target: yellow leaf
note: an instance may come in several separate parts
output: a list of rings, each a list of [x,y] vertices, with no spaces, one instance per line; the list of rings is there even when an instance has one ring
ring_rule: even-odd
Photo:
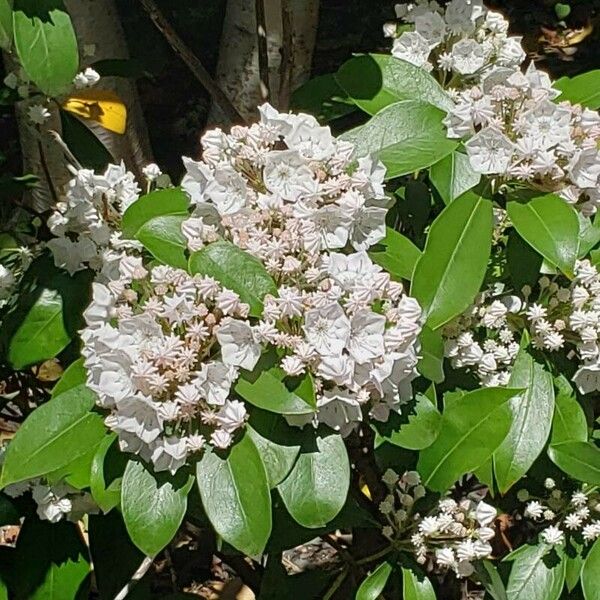
[[[63,372],[63,369],[57,359],[51,359],[42,363],[39,367],[36,373],[34,367],[34,373],[39,381],[46,382],[53,382],[58,380],[61,376]]]
[[[368,487],[365,482],[364,484],[361,477],[360,485],[361,485],[360,489],[363,495],[367,497],[370,501],[372,498],[369,487]]]
[[[79,90],[63,102],[63,109],[76,115],[83,118],[95,121],[108,130],[121,134],[125,132],[127,116],[127,108],[121,99],[113,92],[105,90],[91,89],[86,90]]]

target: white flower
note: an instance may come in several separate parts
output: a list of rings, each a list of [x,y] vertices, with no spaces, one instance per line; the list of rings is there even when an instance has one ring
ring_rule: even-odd
[[[95,85],[100,80],[100,76],[92,67],[87,67],[84,71],[78,73],[74,79],[74,84],[77,89],[81,89],[91,87]]]
[[[148,181],[153,182],[157,180],[162,174],[162,172],[158,166],[154,163],[150,163],[142,169],[143,176],[144,175]]]
[[[321,308],[312,309],[306,312],[305,319],[305,323],[303,327],[308,342],[323,356],[332,356],[339,355],[347,344],[349,340],[351,328],[350,322],[341,307],[338,303],[332,303]]]
[[[221,354],[223,362],[227,365],[241,367],[250,371],[254,368],[261,354],[261,347],[255,340],[251,326],[246,322],[229,318],[224,320],[217,331],[216,336],[221,348]]]
[[[576,530],[581,526],[583,521],[582,517],[575,513],[571,513],[566,516],[564,520],[565,527],[570,530]]]
[[[482,501],[476,506],[475,516],[477,520],[481,526],[487,526],[494,522],[497,515],[497,510],[492,506]]]
[[[493,128],[489,127],[482,130],[474,136],[465,144],[471,165],[475,171],[484,174],[501,174],[507,171],[514,153],[514,145],[503,133]]]
[[[425,536],[431,536],[439,531],[439,522],[437,517],[429,516],[423,519],[419,524],[419,531]]]
[[[318,399],[317,404],[319,421],[339,432],[344,436],[350,433],[356,423],[362,421],[362,413],[361,406],[354,396],[337,388],[330,391],[325,391],[323,396]]]
[[[313,175],[311,171],[308,167],[307,162],[297,150],[287,150],[283,151],[273,151],[268,154],[265,165],[264,172],[264,181],[267,188],[270,192],[280,194],[283,199],[290,201],[297,201],[299,197],[308,192],[313,188]]]
[[[406,61],[419,67],[426,67],[428,58],[431,50],[427,39],[417,32],[404,32],[400,37],[394,40],[392,51],[392,55]]]
[[[230,433],[232,433],[243,425],[247,414],[244,404],[236,400],[228,401],[225,404],[217,414],[216,418],[222,429]]]
[[[484,66],[486,59],[485,52],[482,45],[471,39],[463,39],[456,43],[452,48],[451,54],[452,62],[452,66],[454,70],[463,75],[470,75],[476,72]]]
[[[31,122],[37,125],[43,125],[51,116],[50,111],[45,107],[39,104],[35,104],[30,106],[28,110],[28,116]]]
[[[532,501],[527,504],[524,514],[527,518],[528,517],[532,518],[536,520],[542,517],[544,509],[543,505],[537,501]]]
[[[446,567],[454,567],[456,564],[456,558],[454,552],[451,548],[446,547],[435,551],[435,555],[437,563],[441,566]]]
[[[385,317],[365,309],[356,312],[352,317],[350,322],[351,326],[351,332],[347,345],[348,353],[360,364],[384,355],[384,334],[386,323]]]
[[[549,526],[541,532],[542,540],[546,543],[550,545],[561,545],[564,541],[564,532],[556,526]]]

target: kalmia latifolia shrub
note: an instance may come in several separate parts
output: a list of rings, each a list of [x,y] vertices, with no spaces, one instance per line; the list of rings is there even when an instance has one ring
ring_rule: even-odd
[[[453,0],[443,5],[425,1],[396,6],[397,21],[383,25],[392,42],[391,53],[354,56],[334,74],[315,79],[295,94],[296,112],[280,112],[268,103],[258,107],[255,122],[204,132],[200,157],[182,159],[185,175],[176,187],[155,163],[145,166],[141,182],[122,163],[93,168],[69,155],[72,177],[48,213],[31,222],[0,255],[0,299],[3,372],[1,416],[21,424],[1,449],[0,526],[18,526],[18,537],[7,564],[0,559],[0,590],[15,598],[43,598],[58,584],[66,600],[90,592],[106,599],[139,592],[142,598],[168,569],[173,591],[188,591],[177,565],[188,548],[220,559],[262,598],[358,598],[541,600],[595,599],[600,581],[600,454],[598,430],[600,379],[600,228],[596,215],[600,197],[600,76],[595,72],[555,82],[530,60],[505,17],[475,0]],[[5,82],[22,96],[33,94],[28,115],[41,135],[48,119],[47,100],[93,87],[99,77],[93,69],[76,70],[57,87],[23,55],[23,69]],[[298,576],[289,557],[325,545],[335,550],[333,560]]]

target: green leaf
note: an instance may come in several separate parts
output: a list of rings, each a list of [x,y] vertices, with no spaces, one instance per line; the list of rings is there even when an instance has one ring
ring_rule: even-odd
[[[564,583],[565,575],[565,564],[564,560],[557,561],[548,556],[551,550],[547,545],[542,544],[535,546],[523,546],[518,556],[518,560],[514,560],[506,589],[508,600],[559,600]],[[548,566],[546,562],[554,562],[554,566]]]
[[[27,517],[18,536],[13,577],[15,598],[31,600],[62,600],[88,597],[89,587],[88,577],[90,572],[90,566],[86,547],[75,524],[63,521],[55,524],[32,517]]]
[[[436,600],[436,595],[430,580],[423,575],[420,580],[414,572],[406,568],[402,568],[403,580],[403,600]]]
[[[357,106],[367,113],[374,115],[390,104],[403,100],[417,100],[429,103],[444,111],[449,111],[453,105],[452,100],[435,79],[421,68],[387,54],[371,54],[354,56],[343,64],[335,75],[335,79]]]
[[[600,540],[596,539],[584,562],[581,572],[581,585],[585,600],[600,600]]]
[[[449,204],[456,199],[477,185],[481,179],[481,175],[473,170],[468,156],[460,151],[455,151],[430,167],[429,176],[431,182],[437,190],[445,204]]]
[[[64,482],[79,490],[89,487],[92,461],[97,448],[106,436],[101,437],[101,438],[94,440],[87,446],[85,454],[81,455],[62,467],[45,475],[50,485],[58,484]]]
[[[507,600],[506,590],[503,582],[493,562],[489,560],[482,560],[475,563],[475,570],[480,581],[486,591],[493,600]]]
[[[487,461],[496,450],[506,436],[511,426],[511,412],[507,401],[520,391],[501,388],[485,388],[473,391],[466,394],[447,405],[442,415],[440,433],[434,443],[420,453],[417,469],[422,476],[424,485],[434,491],[444,492],[459,478],[466,473],[471,472]]]
[[[408,417],[408,422],[401,422],[401,417],[392,413],[387,423],[377,423],[375,427],[378,433],[377,446],[384,441],[399,447],[415,450],[421,450],[431,445],[439,434],[442,423],[442,416],[433,402],[423,394],[417,393],[413,410]],[[406,412],[405,406],[402,413]]]
[[[558,389],[558,393],[556,397],[554,414],[552,426],[551,444],[557,444],[572,441],[587,442],[588,438],[588,430],[586,417],[582,407],[577,400],[574,392],[566,378],[562,375],[556,382]]]
[[[574,264],[577,258],[579,241],[579,221],[575,209],[557,196],[550,194],[532,200],[525,204],[514,202],[507,202],[507,211],[511,221],[521,237],[526,241],[540,254],[553,265],[557,267],[569,276],[573,275]]]
[[[91,412],[95,404],[95,395],[84,386],[78,386],[52,399],[32,412],[18,430],[8,447],[0,480],[3,487],[11,483],[15,483],[50,473],[67,465],[77,458],[88,454],[91,445],[99,443],[106,433],[102,417],[98,414]]]
[[[388,227],[386,230],[386,237],[369,250],[369,256],[374,262],[382,267],[396,280],[405,279],[410,281],[416,264],[421,255],[421,251],[410,239],[398,232]]]
[[[577,214],[579,221],[580,228],[579,235],[579,241],[578,258],[586,258],[590,252],[600,241],[600,223],[595,216],[593,221],[589,218],[584,216],[578,212]]]
[[[583,73],[572,78],[566,77],[561,78],[553,84],[554,88],[559,90],[563,93],[556,99],[559,102],[567,100],[573,104],[581,104],[586,107],[595,110],[600,109],[600,69]]]
[[[179,188],[168,188],[166,189],[157,190],[142,196],[128,207],[123,216],[122,223],[123,235],[128,238],[133,238],[144,224],[151,219],[162,216],[169,215],[188,216],[189,199],[186,193]]]
[[[14,369],[20,370],[28,366],[54,357],[64,349],[70,341],[71,337],[66,330],[63,320],[63,300],[58,290],[44,289],[39,296],[12,337],[9,343],[8,358]]]
[[[457,147],[458,141],[447,138],[445,128],[442,122],[445,115],[443,111],[428,103],[409,100],[404,100],[387,106],[379,112],[364,125],[344,133],[341,137],[355,145],[357,157],[374,153],[378,159],[383,162],[387,169],[386,179],[390,179],[426,168],[441,160]]]
[[[520,292],[525,285],[535,286],[539,278],[543,261],[543,257],[537,252],[512,228],[508,235],[507,251],[506,256],[508,269],[512,283],[516,291]]]
[[[140,241],[149,252],[158,260],[170,266],[186,270],[188,265],[185,252],[187,247],[186,241],[181,230],[181,225],[188,215],[166,215],[153,218],[145,222],[136,233],[136,239]]]
[[[90,488],[93,498],[105,514],[120,504],[121,496],[122,477],[128,462],[126,454],[120,452],[116,435],[112,434],[103,439],[95,451],[92,461],[90,472]]]
[[[113,600],[116,596],[131,579],[146,556],[131,542],[120,512],[115,510],[106,515],[89,515],[88,520],[89,546],[94,568],[94,576],[99,595],[99,600]],[[148,600],[151,596],[149,585],[149,577],[145,576],[135,585],[127,596],[127,600]]]
[[[491,247],[493,214],[491,202],[470,192],[446,206],[431,226],[423,253],[415,268],[410,294],[418,300],[427,319],[427,325],[432,329],[437,329],[465,310],[473,301],[479,291],[484,278]]]
[[[164,473],[155,474],[139,460],[130,460],[127,464],[123,477],[121,489],[121,508],[126,528],[133,543],[148,556],[153,557],[172,540],[183,520],[187,506],[187,496],[193,483],[193,476],[186,477],[182,469],[175,477]]]
[[[290,472],[300,451],[301,443],[301,434],[297,429],[286,424],[285,420],[273,413],[254,409],[250,417],[248,432],[258,451],[265,467],[270,488],[274,489]]]
[[[443,369],[444,353],[444,346],[442,337],[440,331],[434,331],[428,327],[424,327],[419,337],[421,347],[419,353],[421,357],[417,366],[418,372],[431,381],[437,383],[441,383],[445,378]]]
[[[64,372],[59,380],[52,389],[51,396],[55,397],[73,388],[86,382],[87,373],[84,364],[84,359],[81,357],[69,365],[69,366]]]
[[[593,444],[588,442],[573,441],[552,445],[548,449],[548,454],[550,458],[561,470],[574,479],[593,485],[600,485],[600,449]]]
[[[263,553],[272,529],[271,500],[267,475],[259,453],[250,436],[246,434],[225,453],[213,451],[207,452],[197,464],[197,482],[204,509],[217,534],[239,551],[250,556],[257,556]]]
[[[231,243],[226,241],[219,241],[208,245],[198,252],[193,253],[189,261],[189,267],[192,274],[200,273],[214,277],[225,287],[237,293],[242,301],[250,305],[250,316],[258,317],[262,315],[264,297],[268,294],[277,295],[277,286],[260,261]]]
[[[306,112],[313,115],[321,122],[328,122],[349,114],[355,111],[357,107],[349,100],[345,91],[338,85],[333,74],[326,74],[312,78],[294,91],[291,100],[292,111],[301,112]]]
[[[77,41],[71,20],[61,0],[14,0],[13,22],[15,43],[17,55],[26,74],[44,93],[51,97],[55,97],[70,90],[79,65]]]
[[[503,495],[526,473],[543,450],[550,433],[554,408],[554,389],[552,376],[528,354],[526,349],[522,348],[517,356],[508,384],[509,387],[524,389],[523,393],[511,399],[509,404],[512,415],[512,424],[508,434],[494,454],[494,468],[498,488]]]
[[[13,41],[13,17],[11,3],[9,0],[0,0],[0,47],[6,51],[10,51]]]
[[[248,402],[264,410],[279,414],[296,415],[310,414],[316,410],[316,401],[312,377],[308,374],[298,378],[287,377],[284,371],[276,366],[271,366],[277,360],[273,353],[267,353],[262,355],[252,373],[242,371],[240,377],[234,386],[235,392]]]
[[[77,159],[83,167],[100,171],[104,171],[109,163],[115,162],[115,159],[93,131],[87,126],[83,120],[61,109],[60,112],[62,136],[69,149]]]
[[[348,457],[344,443],[340,435],[333,434],[325,436],[317,436],[315,447],[303,448],[292,470],[277,488],[288,511],[295,521],[304,527],[311,528],[323,527],[337,515],[345,504],[350,482],[350,469]]]
[[[358,589],[356,595],[355,600],[376,600],[380,597],[392,571],[391,563],[385,562],[380,564],[377,568],[366,577]]]

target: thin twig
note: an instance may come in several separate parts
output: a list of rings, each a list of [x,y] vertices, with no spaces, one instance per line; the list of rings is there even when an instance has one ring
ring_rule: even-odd
[[[257,40],[259,71],[260,83],[259,81],[261,99],[265,101],[269,100],[270,94],[269,71],[268,51],[265,8],[264,0],[255,0],[255,12],[257,32]]]
[[[133,588],[144,576],[152,564],[154,559],[149,556],[145,557],[140,566],[133,575],[130,580],[121,590],[114,598],[114,600],[124,600],[129,594]]]
[[[164,16],[153,0],[139,0],[143,7],[157,28],[163,35],[176,54],[180,57],[203,87],[207,90],[214,102],[231,122],[238,123],[246,121],[215,81],[198,58],[187,46]]]
[[[291,91],[291,86],[293,67],[294,42],[293,33],[293,18],[290,0],[281,0],[282,38],[280,76],[280,84],[278,98],[278,107],[281,112],[286,112],[290,109]]]
[[[348,573],[348,567],[346,566],[339,574],[324,596],[323,595],[323,600],[330,600],[341,586],[345,580]]]

